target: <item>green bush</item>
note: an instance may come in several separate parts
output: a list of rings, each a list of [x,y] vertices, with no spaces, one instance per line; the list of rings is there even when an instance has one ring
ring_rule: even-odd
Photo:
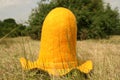
[[[17,24],[15,20],[11,18],[7,18],[9,19],[6,19],[2,21],[0,21],[0,37],[3,37],[7,35],[7,37],[11,37],[24,36],[26,35],[25,29],[27,29],[25,28],[27,27],[22,24]]]

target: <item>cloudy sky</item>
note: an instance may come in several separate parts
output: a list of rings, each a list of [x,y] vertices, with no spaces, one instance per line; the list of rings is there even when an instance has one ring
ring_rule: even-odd
[[[37,6],[37,2],[40,0],[0,0],[0,20],[2,20],[10,17],[15,19],[16,20],[18,21],[16,22],[21,22],[19,23],[24,22],[28,19],[28,17],[30,14],[32,9],[36,7]]]
[[[113,9],[117,7],[119,10],[120,13],[120,0],[102,0],[106,3],[110,3],[110,5],[111,5]]]
[[[41,0],[0,0],[0,20],[2,20],[8,18],[13,18],[18,22],[22,23],[26,21],[27,21],[28,17],[30,14],[32,9],[36,7],[37,6],[37,2]],[[120,9],[120,0],[104,0],[105,2],[110,3],[110,4],[113,8],[118,7],[119,11]]]

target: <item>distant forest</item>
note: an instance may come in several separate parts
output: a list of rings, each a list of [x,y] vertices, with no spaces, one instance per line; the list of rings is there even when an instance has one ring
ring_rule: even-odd
[[[31,11],[31,15],[28,16],[30,16],[28,20],[28,26],[26,26],[22,24],[17,24],[15,20],[13,18],[9,18],[2,21],[0,19],[0,36],[1,38],[7,35],[7,37],[12,37],[25,36],[29,36],[33,39],[39,40],[41,35],[41,31],[43,22],[46,16],[50,10],[56,7],[64,7],[69,9],[75,14],[77,21],[77,29],[78,27],[77,34],[77,38],[81,40],[95,38],[93,39],[109,38],[110,35],[120,35],[120,16],[117,8],[113,9],[112,10],[110,4],[104,5],[104,2],[101,0],[50,0],[49,2],[46,0],[42,0],[38,2],[38,7],[37,7]]]

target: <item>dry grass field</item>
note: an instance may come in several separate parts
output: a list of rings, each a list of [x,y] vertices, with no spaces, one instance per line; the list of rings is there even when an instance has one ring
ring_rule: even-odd
[[[95,40],[89,40],[77,41],[77,49],[78,60],[81,62],[89,59],[93,61],[94,67],[94,68],[90,75],[88,75],[88,79],[85,80],[120,80],[120,36],[113,36],[109,39]],[[19,60],[20,57],[25,57],[31,60],[36,60],[39,52],[39,45],[40,47],[39,41],[37,41],[33,40],[28,37],[19,37],[17,38],[7,38],[0,40],[0,80],[49,80],[48,75],[45,75],[41,73],[37,74],[36,75],[36,70],[34,71],[23,71],[21,68],[21,66]],[[50,79],[53,80],[83,80],[77,72],[74,72],[73,75],[68,76],[58,77],[50,76]]]

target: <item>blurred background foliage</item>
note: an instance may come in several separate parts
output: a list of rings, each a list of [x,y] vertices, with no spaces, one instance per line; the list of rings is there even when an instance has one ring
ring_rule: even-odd
[[[5,35],[8,35],[7,37],[17,37],[17,36],[25,36],[26,35],[26,31],[25,31],[26,30],[26,26],[22,24],[17,24],[16,21],[13,18],[4,19],[3,21],[0,21],[0,37],[4,37]],[[11,31],[12,31],[12,32]],[[10,33],[10,34],[9,33]],[[9,35],[8,34],[9,34]]]
[[[9,35],[10,37],[23,36],[29,35],[32,39],[34,39],[39,40],[41,35],[41,31],[43,22],[46,16],[49,12],[51,10],[56,7],[64,7],[69,9],[75,14],[77,21],[77,27],[78,29],[77,34],[77,38],[81,40],[93,38],[95,39],[108,38],[109,38],[110,35],[120,35],[120,16],[117,8],[113,9],[112,10],[110,4],[106,4],[106,6],[102,0],[41,0],[38,2],[38,6],[31,11],[31,15],[29,17],[29,21],[28,19],[29,26],[27,26],[27,27],[22,24],[17,24],[14,19],[7,19],[3,21],[0,21],[0,37],[4,35],[14,28],[18,27],[13,33]]]

